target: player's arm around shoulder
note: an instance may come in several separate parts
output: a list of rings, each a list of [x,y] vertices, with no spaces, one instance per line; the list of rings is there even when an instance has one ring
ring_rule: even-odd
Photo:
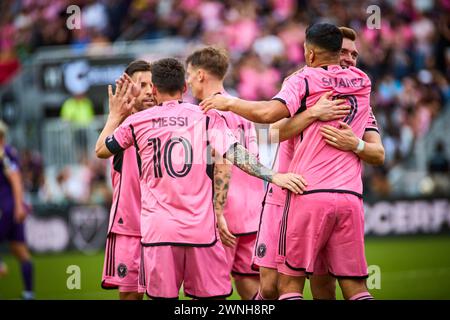
[[[212,109],[215,109],[223,111],[230,111],[241,116],[250,121],[260,123],[272,123],[281,119],[289,116],[289,112],[283,103],[277,100],[261,101],[249,101],[234,97],[227,97],[217,94],[202,101],[200,104],[201,109],[206,112]]]
[[[298,135],[316,120],[327,121],[341,119],[347,115],[350,111],[350,106],[345,104],[345,99],[341,99],[331,100],[332,91],[323,94],[317,102],[310,108],[290,118],[283,119],[275,123],[270,126],[270,136],[271,142],[282,142],[294,136]]]

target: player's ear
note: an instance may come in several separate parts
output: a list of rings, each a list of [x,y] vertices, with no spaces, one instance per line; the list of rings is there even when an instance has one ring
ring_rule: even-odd
[[[199,82],[203,82],[205,77],[205,73],[204,70],[199,68],[197,71],[197,79]]]
[[[312,61],[311,60],[311,55],[312,49],[311,51],[310,45],[309,47],[305,41],[304,46],[304,50],[305,62],[307,65],[311,65]]]
[[[187,90],[187,85],[185,81],[182,92],[182,94],[185,94]]]

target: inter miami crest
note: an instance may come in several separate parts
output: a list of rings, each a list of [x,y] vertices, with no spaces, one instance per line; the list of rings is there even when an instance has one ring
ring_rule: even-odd
[[[120,278],[124,278],[127,274],[127,266],[125,264],[121,263],[122,264],[119,264],[117,269],[118,273],[118,275]]]
[[[257,251],[257,255],[259,258],[263,258],[264,257],[266,253],[266,249],[267,249],[265,244],[263,243],[259,245],[258,244]]]

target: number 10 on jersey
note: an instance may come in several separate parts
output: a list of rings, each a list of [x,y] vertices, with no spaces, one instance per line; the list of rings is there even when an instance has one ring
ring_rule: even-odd
[[[154,175],[157,179],[163,177],[163,174],[161,158],[161,152],[163,148],[163,159],[163,160],[166,171],[169,176],[173,178],[178,178],[186,176],[190,171],[192,167],[193,157],[193,151],[191,143],[187,139],[183,137],[173,137],[166,142],[162,149],[161,144],[161,138],[152,138],[148,139],[148,145],[153,148],[154,154],[153,152]],[[178,171],[174,168],[172,158],[173,149],[177,144],[181,144],[184,150],[184,163],[182,168]]]

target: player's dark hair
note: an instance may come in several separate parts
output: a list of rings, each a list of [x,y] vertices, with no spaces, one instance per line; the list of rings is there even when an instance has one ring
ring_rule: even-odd
[[[190,64],[194,67],[203,69],[215,76],[221,80],[225,77],[229,64],[229,58],[227,52],[223,49],[211,46],[210,46],[200,49],[192,53],[186,60],[186,66]]]
[[[336,26],[332,24],[326,23],[317,23],[309,26],[306,30],[306,42],[321,48],[331,53],[339,53],[341,49],[342,45],[343,36],[341,30]]]
[[[130,63],[125,70],[125,73],[131,77],[134,73],[139,72],[143,72],[150,71],[150,63],[146,62],[148,61],[140,60],[135,60]]]
[[[350,39],[348,40],[355,41],[356,39],[356,35],[357,37],[355,30],[351,29],[353,28],[343,27],[339,27],[340,31],[342,32],[343,38]]]
[[[166,58],[153,62],[151,65],[152,81],[154,86],[162,93],[174,94],[179,91],[183,91],[185,84],[185,70],[182,63],[176,59],[172,58]]]

